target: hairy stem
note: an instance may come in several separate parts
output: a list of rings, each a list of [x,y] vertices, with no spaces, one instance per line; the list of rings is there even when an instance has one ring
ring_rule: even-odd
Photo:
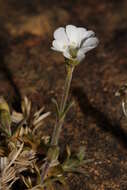
[[[67,76],[65,82],[64,91],[61,102],[60,107],[60,111],[59,109],[60,113],[59,116],[56,121],[55,127],[53,133],[51,144],[52,145],[53,145],[57,146],[58,144],[58,142],[61,131],[64,121],[65,116],[63,116],[66,106],[69,93],[71,83],[73,71],[74,70],[74,66],[72,66],[68,65],[67,68]]]
[[[66,114],[64,113],[65,111],[66,106],[68,98],[70,88],[72,77],[73,72],[74,68],[74,66],[68,65],[67,66],[67,76],[65,82],[64,88],[64,92],[62,98],[60,106],[59,115],[56,121],[54,129],[52,138],[51,142],[51,146],[57,146],[58,144],[59,139],[61,131],[64,121]],[[46,174],[47,175],[50,165],[51,160],[47,160],[45,163],[44,167],[41,174],[41,184],[43,184]]]

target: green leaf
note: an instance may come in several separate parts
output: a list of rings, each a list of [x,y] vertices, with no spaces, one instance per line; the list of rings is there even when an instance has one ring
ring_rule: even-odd
[[[64,110],[60,116],[61,119],[65,119],[63,118],[65,117],[67,113],[74,104],[75,104],[74,101],[72,101],[67,105],[66,106]]]
[[[62,165],[63,170],[67,172],[72,171],[79,166],[79,162],[80,163],[78,159],[74,159],[73,158],[69,159],[65,160],[65,161]]]
[[[51,163],[50,164],[51,166],[58,165],[59,161],[58,163],[59,151],[59,147],[57,146],[51,146],[48,151],[48,156],[47,154],[48,159]]]
[[[52,97],[52,102],[55,104],[57,116],[59,117],[60,113],[59,105],[58,105],[57,101],[53,98]]]
[[[5,110],[1,110],[0,113],[0,124],[2,128],[3,132],[4,132],[8,135],[11,136],[11,117],[9,112]]]
[[[71,150],[68,144],[66,147],[67,155],[67,159],[69,159],[71,155]]]
[[[77,154],[77,158],[80,160],[78,161],[83,161],[85,156],[85,147],[81,146],[79,149],[79,152]]]

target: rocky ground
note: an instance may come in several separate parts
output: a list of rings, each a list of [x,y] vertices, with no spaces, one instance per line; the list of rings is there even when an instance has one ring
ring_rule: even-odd
[[[60,99],[62,93],[65,76],[64,61],[63,57],[59,54],[54,52],[50,49],[53,37],[53,32],[57,27],[72,24],[94,30],[100,41],[99,46],[94,50],[88,53],[85,60],[77,67],[74,73],[71,90],[71,97],[75,100],[76,104],[74,108],[69,112],[61,137],[61,146],[63,151],[66,144],[71,144],[72,149],[75,150],[81,145],[86,146],[86,158],[94,158],[94,162],[90,163],[83,168],[86,172],[86,176],[82,175],[70,175],[69,182],[71,190],[127,190],[127,131],[125,119],[120,120],[121,114],[120,99],[114,95],[121,85],[126,83],[127,79],[127,4],[126,0],[72,0],[51,0],[24,0],[20,1],[14,0],[7,0],[9,1],[0,0],[0,91],[0,95],[5,96],[8,101],[15,109],[19,110],[20,106],[19,102],[25,94],[32,100],[35,109],[45,104],[47,110],[54,110],[51,100],[52,96]],[[54,123],[54,114],[52,114],[51,119],[47,121],[44,127],[44,133],[51,134],[52,128],[52,120]]]

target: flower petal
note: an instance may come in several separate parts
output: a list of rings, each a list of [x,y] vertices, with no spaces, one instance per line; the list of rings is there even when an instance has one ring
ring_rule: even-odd
[[[79,44],[79,48],[81,46],[83,41],[86,39],[95,35],[96,34],[92,31],[90,30],[88,31],[84,28],[81,27],[77,28],[78,32]]]
[[[82,27],[78,27],[77,30],[79,41],[78,47],[80,47],[81,43],[84,38],[84,36],[85,36],[87,31],[86,30],[86,29]]]
[[[86,31],[86,33],[84,35],[84,39],[91,38],[89,37],[94,37],[95,36],[95,32],[91,30],[90,30]]]
[[[71,56],[69,52],[68,51],[64,51],[63,53],[64,57],[69,58],[67,59],[71,59]]]
[[[66,27],[66,31],[68,38],[70,42],[70,45],[72,45],[76,47],[78,46],[79,38],[78,39],[78,34],[77,27],[73,25],[67,25]]]
[[[77,59],[80,63],[85,57],[85,55],[83,50],[81,49],[80,48],[77,54]]]
[[[66,47],[63,43],[63,41],[59,41],[61,40],[57,41],[59,40],[53,40],[51,49],[62,52],[65,51]]]
[[[59,27],[59,28],[55,30],[54,35],[54,39],[58,40],[63,41],[64,44],[68,44],[69,42],[68,37],[67,39],[67,35],[65,31],[65,28],[61,27]]]
[[[90,37],[92,38],[89,38],[83,43],[81,48],[84,53],[88,52],[89,51],[97,46],[99,42],[98,38],[94,37]]]

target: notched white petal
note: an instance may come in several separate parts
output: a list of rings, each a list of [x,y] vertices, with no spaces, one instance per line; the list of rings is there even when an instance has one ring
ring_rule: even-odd
[[[59,44],[57,40],[53,40],[51,49],[58,51],[61,51],[61,46],[60,48]]]
[[[83,40],[85,35],[86,35],[87,31],[85,28],[79,27],[77,28],[78,36],[79,40],[82,41]]]
[[[76,32],[77,28],[76,26],[72,25],[67,25],[66,28],[66,32],[68,36],[70,36],[72,32]]]
[[[94,37],[95,36],[95,32],[91,30],[90,30],[86,31],[86,32],[84,36],[84,39],[91,38],[89,37]]]
[[[81,49],[84,53],[86,53],[91,50],[97,46],[99,42],[98,38],[94,37],[95,38],[90,38],[85,41],[82,46]]]
[[[80,63],[85,57],[85,55],[83,50],[82,49],[79,49],[78,53],[77,51],[77,59]]]
[[[65,31],[66,30],[62,27],[60,27],[54,31],[54,39],[61,39],[61,33],[62,35]]]
[[[99,42],[98,38],[94,37],[90,37],[92,38],[88,38],[83,44],[82,47],[93,47],[93,48],[97,46]]]
[[[67,48],[67,45],[64,43],[62,43],[64,42],[60,40],[58,41],[59,40],[54,40],[52,43],[52,48],[51,49],[62,52],[66,50],[65,49]]]
[[[79,41],[77,27],[73,25],[67,25],[66,28],[66,32],[71,46],[72,45],[74,44],[76,47],[78,45],[78,41]]]
[[[65,31],[65,28],[62,27],[58,28],[56,31],[55,29],[54,35],[54,39],[62,41],[64,43],[68,43],[68,40],[67,35]]]

